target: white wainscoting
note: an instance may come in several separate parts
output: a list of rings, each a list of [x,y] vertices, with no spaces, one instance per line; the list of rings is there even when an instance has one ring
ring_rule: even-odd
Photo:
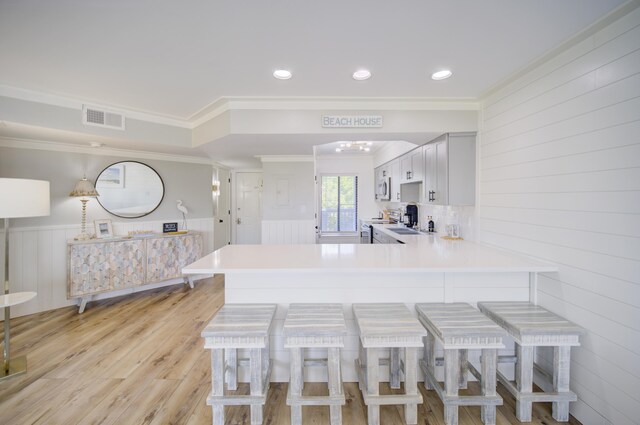
[[[80,226],[59,225],[23,228],[13,227],[9,231],[10,255],[10,292],[34,291],[38,294],[36,298],[26,303],[11,308],[11,317],[17,317],[67,306],[77,304],[75,299],[67,300],[67,242],[80,233]],[[187,225],[190,230],[203,232],[203,255],[211,252],[213,245],[213,218],[189,219]],[[150,230],[158,233],[162,232],[162,223],[169,220],[157,221],[113,222],[114,235],[124,235],[133,230]],[[133,290],[124,290],[116,292],[98,295],[95,299],[105,298],[133,292]],[[162,286],[162,284],[144,286],[147,289]],[[4,277],[4,260],[0,267],[1,273]],[[0,240],[4,241],[4,231],[0,231]],[[4,320],[4,311],[0,309],[0,319]],[[2,243],[1,254],[4,259],[4,245]]]
[[[262,244],[314,244],[316,235],[315,230],[315,220],[262,220]]]
[[[559,264],[559,273],[539,276],[537,296],[539,304],[588,329],[579,347],[572,349],[571,389],[578,394],[579,401],[571,404],[571,413],[584,424],[638,424],[640,374],[640,197],[640,31],[640,8],[635,10],[484,99],[481,115],[479,230],[479,240]],[[537,358],[544,365],[550,367],[552,356],[546,349]]]

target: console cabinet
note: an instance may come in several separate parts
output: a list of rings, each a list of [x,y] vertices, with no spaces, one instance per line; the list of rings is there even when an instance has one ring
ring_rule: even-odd
[[[183,235],[160,235],[156,237],[125,239],[74,241],[68,242],[68,281],[67,288],[68,298],[81,298],[80,313],[84,310],[86,302],[90,300],[92,295],[166,281],[171,279],[182,278],[181,268],[202,257],[202,237],[200,233],[191,232]]]

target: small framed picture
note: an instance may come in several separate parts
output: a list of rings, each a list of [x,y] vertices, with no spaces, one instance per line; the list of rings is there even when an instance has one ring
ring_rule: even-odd
[[[105,219],[103,220],[94,220],[94,224],[95,228],[96,238],[112,238],[113,234],[112,223],[110,219]]]

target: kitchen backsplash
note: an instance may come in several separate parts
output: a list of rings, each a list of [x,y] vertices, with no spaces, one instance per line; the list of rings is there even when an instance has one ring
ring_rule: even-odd
[[[418,203],[418,208],[419,224],[421,229],[426,229],[428,225],[428,216],[432,216],[435,226],[435,231],[442,235],[446,234],[445,226],[449,217],[453,214],[457,214],[460,231],[460,235],[466,240],[475,240],[476,225],[475,220],[475,206],[442,206]],[[403,212],[407,203],[393,202],[378,202],[378,207],[382,210],[386,209],[391,210],[396,210],[401,207]]]

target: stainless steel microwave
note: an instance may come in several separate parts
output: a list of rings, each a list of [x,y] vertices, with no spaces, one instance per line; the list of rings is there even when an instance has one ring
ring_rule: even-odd
[[[391,199],[390,188],[391,190],[390,181],[390,177],[383,177],[378,181],[377,188],[377,195],[378,195],[377,199],[382,201],[387,200],[387,201]]]

